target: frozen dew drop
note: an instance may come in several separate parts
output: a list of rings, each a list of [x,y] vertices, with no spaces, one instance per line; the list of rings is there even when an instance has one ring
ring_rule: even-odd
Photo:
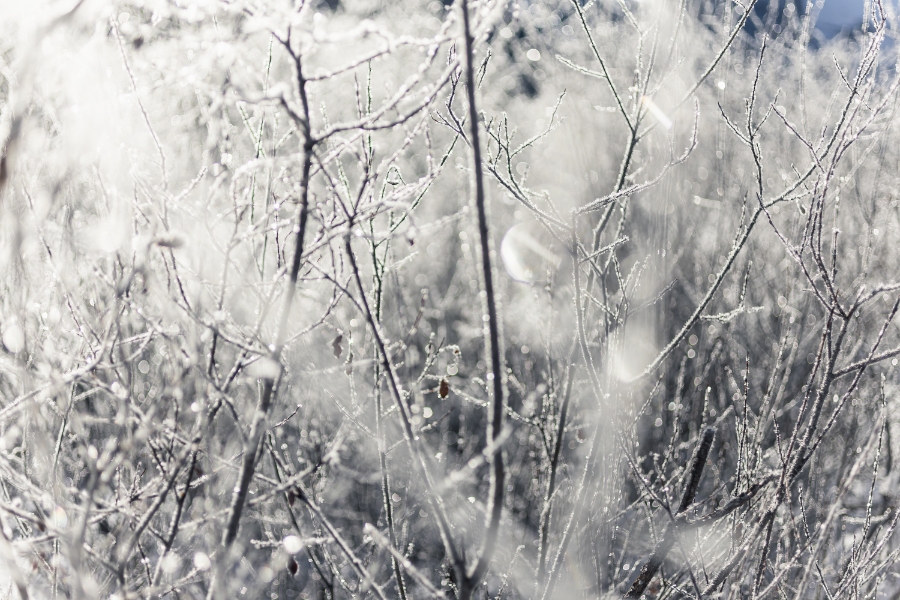
[[[286,551],[290,554],[295,554],[299,552],[303,547],[302,540],[298,537],[294,535],[288,535],[283,540],[283,544]]]
[[[173,553],[168,553],[165,557],[162,562],[161,567],[164,572],[168,574],[172,574],[176,572],[180,565],[180,560],[177,555]]]
[[[202,552],[195,552],[193,559],[193,563],[196,568],[201,571],[206,571],[210,569],[211,565],[211,561],[209,557],[206,553]]]
[[[2,342],[8,351],[14,354],[19,352],[24,348],[25,342],[24,332],[20,324],[15,320],[10,320],[2,327]]]

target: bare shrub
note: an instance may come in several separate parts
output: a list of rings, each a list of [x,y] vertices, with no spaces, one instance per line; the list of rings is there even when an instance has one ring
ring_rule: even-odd
[[[286,598],[893,597],[897,594],[896,395],[900,337],[893,323],[900,303],[895,118],[898,85],[894,5],[867,2],[862,27],[831,39],[815,27],[820,4],[663,1],[621,2],[293,2],[123,0],[3,8],[0,184],[2,313],[0,323],[0,580],[8,597]]]

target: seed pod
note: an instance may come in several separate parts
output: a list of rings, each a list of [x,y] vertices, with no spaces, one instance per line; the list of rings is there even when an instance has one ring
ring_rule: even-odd
[[[449,384],[445,377],[440,381],[439,392],[439,397],[442,399],[446,398],[449,394],[450,390]]]

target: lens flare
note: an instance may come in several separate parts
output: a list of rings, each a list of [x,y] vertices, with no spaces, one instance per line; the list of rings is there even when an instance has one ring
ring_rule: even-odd
[[[505,235],[501,244],[501,258],[508,273],[512,279],[526,283],[536,283],[549,280],[554,271],[558,269],[564,255],[564,251],[560,244],[543,226],[535,222],[519,223],[509,229]]]

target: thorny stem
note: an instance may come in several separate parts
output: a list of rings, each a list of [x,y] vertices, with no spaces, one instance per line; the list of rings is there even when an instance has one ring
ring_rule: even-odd
[[[587,480],[593,469],[593,465],[601,435],[603,420],[597,415],[588,452],[564,533],[550,568],[546,584],[541,599],[547,599],[552,597],[560,566],[573,532],[573,528],[580,518],[586,494]],[[573,302],[576,313],[576,333],[598,406],[602,407],[602,388],[590,352],[586,335],[582,302],[583,292],[581,281],[581,270],[577,249],[577,234],[573,220],[572,237],[573,269],[575,293]]]
[[[537,583],[537,590],[541,589],[545,582],[547,570],[546,562],[549,549],[549,531],[552,501],[556,491],[556,481],[568,413],[568,408],[576,366],[571,363],[567,370],[562,402],[560,407],[553,451],[550,461],[550,473],[539,526],[539,538],[540,548],[538,560]]]
[[[136,100],[146,125],[152,137],[160,159],[160,168],[163,181],[163,191],[167,194],[168,184],[168,173],[165,153],[147,112],[138,94],[138,88],[136,79],[130,67],[116,17],[110,20],[119,48],[123,61],[124,67],[129,77]],[[167,203],[164,203],[164,208],[163,219],[166,220],[167,216],[165,210]]]
[[[662,565],[666,556],[676,541],[679,525],[684,521],[685,513],[694,501],[702,475],[716,432],[715,428],[707,428],[703,432],[689,469],[682,498],[677,510],[663,538],[656,547],[647,561],[642,567],[637,577],[624,598],[629,599],[637,599],[641,597],[652,579]]]
[[[239,486],[236,489],[232,505],[232,509],[223,541],[224,547],[229,548],[234,541],[238,531],[241,513],[255,466],[257,450],[264,430],[264,420],[271,404],[276,381],[276,377],[267,377],[256,410],[250,432],[248,446],[244,453]],[[308,148],[303,163],[303,173],[300,194],[301,194],[295,250],[289,278],[289,283],[279,321],[277,340],[270,355],[271,360],[278,362],[281,357],[288,319],[295,294],[307,221],[308,181],[312,150]]]
[[[275,335],[276,340],[271,349],[269,358],[279,365],[285,339],[287,335],[287,325],[296,292],[297,282],[300,269],[308,218],[308,205],[310,174],[314,147],[309,124],[309,109],[306,88],[306,81],[299,56],[293,54],[298,90],[303,107],[304,120],[299,123],[303,131],[302,165],[298,192],[299,208],[297,220],[295,247],[289,275],[289,279]],[[258,401],[248,437],[248,443],[244,451],[238,484],[235,488],[228,522],[223,538],[223,553],[226,557],[237,536],[241,517],[255,469],[259,449],[265,430],[265,421],[273,398],[277,377],[265,377],[263,389]],[[210,599],[217,586],[212,585],[210,589]]]
[[[460,0],[463,27],[465,58],[464,66],[470,129],[470,145],[472,156],[474,198],[477,214],[481,253],[484,296],[488,319],[487,342],[490,354],[490,361],[488,377],[492,384],[493,392],[490,423],[488,433],[491,445],[498,443],[503,425],[504,403],[504,376],[501,358],[500,329],[495,296],[491,259],[491,245],[486,206],[478,112],[476,104],[476,87],[472,30],[467,0]],[[497,543],[502,512],[505,486],[505,470],[502,449],[497,449],[491,456],[491,472],[489,498],[487,504],[488,520],[481,550],[477,562],[460,584],[459,600],[468,600],[487,571]]]
[[[749,221],[740,232],[731,249],[722,268],[721,268],[698,306],[672,339],[647,366],[641,373],[634,377],[631,382],[641,380],[652,374],[677,347],[700,318],[724,280],[734,263],[738,255],[745,246],[749,236],[763,211],[762,207],[757,207],[754,211]]]
[[[359,268],[348,235],[345,241],[345,248],[355,283],[359,292],[361,308],[370,326],[387,382],[399,414],[404,437],[427,490],[430,504],[437,518],[438,527],[447,553],[457,574],[465,575],[463,559],[453,542],[449,523],[442,501],[437,492],[420,446],[419,438],[413,430],[411,413],[406,401],[406,397],[397,377],[385,339],[370,307],[362,281]]]
[[[391,500],[391,490],[386,449],[387,445],[382,413],[383,409],[381,380],[382,376],[381,365],[376,362],[374,371],[375,381],[375,420],[381,478],[382,499],[389,541],[392,549],[398,548],[395,525],[393,504]],[[380,323],[382,318],[383,286],[383,269],[378,265],[376,245],[372,243],[373,267],[375,271],[375,288],[374,293],[375,311],[374,318]],[[401,600],[406,600],[407,596],[406,585],[403,577],[400,560],[392,553],[391,558],[392,568]],[[379,352],[377,346],[374,351]]]

